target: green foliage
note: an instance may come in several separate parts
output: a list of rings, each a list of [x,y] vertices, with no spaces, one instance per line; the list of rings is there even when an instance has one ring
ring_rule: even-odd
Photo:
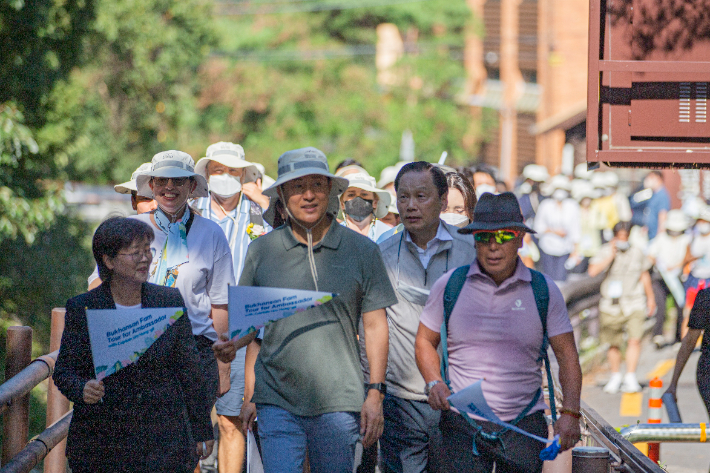
[[[190,131],[184,121],[192,116],[197,71],[213,41],[209,26],[210,4],[202,0],[129,0],[118,2],[110,0],[96,0],[96,20],[89,35],[87,65],[75,72],[67,82],[56,88],[51,98],[53,122],[39,134],[50,150],[55,150],[70,179],[98,181],[121,181],[143,162],[159,151],[172,148],[186,149],[190,146]]]
[[[461,59],[465,29],[473,20],[464,1],[434,1],[384,7],[303,14],[227,17],[214,20],[221,38],[219,55],[213,56],[202,69],[199,120],[193,128],[205,144],[219,139],[240,142],[245,148],[248,158],[262,163],[274,174],[277,157],[285,150],[310,145],[319,147],[328,155],[332,165],[347,157],[358,159],[376,176],[383,167],[397,162],[402,131],[413,130],[418,158],[436,162],[442,151],[448,151],[450,164],[470,162],[474,157],[493,118],[484,114],[484,120],[474,120],[467,108],[456,104],[466,76]],[[374,59],[377,25],[388,22],[398,26],[408,51],[395,67],[401,83],[384,89],[378,85]],[[315,51],[336,57],[311,60],[300,51]]]
[[[49,182],[40,182],[37,171],[42,169],[42,163],[33,159],[38,151],[38,146],[28,128],[23,125],[23,116],[12,104],[0,105],[0,171],[0,233],[0,241],[6,238],[15,238],[20,234],[28,244],[33,241],[38,231],[46,229],[53,222],[55,214],[63,209],[58,189]]]

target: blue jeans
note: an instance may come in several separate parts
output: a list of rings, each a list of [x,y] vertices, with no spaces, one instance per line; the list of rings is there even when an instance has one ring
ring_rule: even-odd
[[[432,473],[445,471],[441,463],[443,455],[442,436],[439,428],[440,412],[434,410],[424,401],[408,400],[387,394],[383,402],[384,422],[384,432],[380,439],[381,457],[381,468],[384,473],[420,473],[427,472]]]
[[[282,408],[273,405],[257,404],[257,412],[262,453],[262,460],[265,473],[301,473],[307,449],[311,473],[353,473],[356,444],[359,438],[359,413],[349,412],[336,412],[313,416],[300,416],[293,414]]]

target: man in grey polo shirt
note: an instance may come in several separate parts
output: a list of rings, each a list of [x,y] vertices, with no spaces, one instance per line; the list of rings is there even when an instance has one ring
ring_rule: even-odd
[[[338,224],[334,217],[338,206],[337,195],[348,187],[348,181],[330,174],[325,155],[314,147],[285,152],[279,159],[279,179],[263,193],[271,197],[270,207],[277,208],[278,201],[288,217],[286,224],[250,243],[239,285],[325,291],[337,294],[331,301],[278,321],[266,327],[254,369],[255,383],[252,402],[256,403],[264,466],[266,473],[279,472],[300,473],[307,449],[311,471],[351,473],[353,468],[356,442],[361,435],[364,447],[374,444],[383,430],[382,404],[388,345],[388,331],[385,308],[397,302],[377,247],[371,240]],[[363,376],[359,358],[357,333],[361,318],[367,343],[366,349],[370,367],[370,384],[363,390]]]
[[[444,471],[440,466],[441,435],[438,426],[440,413],[431,409],[427,402],[426,384],[416,365],[414,346],[420,315],[433,283],[447,271],[469,263],[475,258],[475,247],[471,238],[467,238],[457,232],[458,228],[441,221],[439,215],[447,206],[447,180],[441,169],[427,162],[412,162],[402,167],[395,180],[398,210],[405,230],[379,244],[390,280],[396,291],[398,303],[387,308],[390,340],[387,377],[388,391],[383,404],[385,421],[384,432],[380,442],[382,457],[381,467],[384,472],[405,472]]]

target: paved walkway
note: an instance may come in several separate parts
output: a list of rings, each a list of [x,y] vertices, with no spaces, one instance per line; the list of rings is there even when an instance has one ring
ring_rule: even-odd
[[[639,422],[644,423],[648,420],[648,381],[656,376],[662,379],[666,387],[670,381],[675,363],[676,353],[671,346],[658,350],[648,342],[644,345],[637,375],[644,388],[643,392],[634,394],[608,394],[601,391],[609,376],[609,372],[602,368],[585,376],[582,398],[614,427],[621,427]],[[667,443],[661,445],[660,457],[662,465],[671,473],[707,473],[710,465],[710,444],[692,443]],[[695,351],[689,360],[681,377],[677,393],[679,409],[683,421],[689,423],[708,422],[708,416],[696,386],[695,373],[699,352]],[[669,422],[666,413],[663,408],[663,422]]]

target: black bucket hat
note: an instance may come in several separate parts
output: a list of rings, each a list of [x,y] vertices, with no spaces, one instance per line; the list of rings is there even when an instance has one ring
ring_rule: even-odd
[[[493,231],[503,229],[507,229],[523,231],[529,233],[537,233],[524,224],[523,216],[517,199],[512,192],[506,192],[498,195],[489,193],[485,193],[480,197],[474,210],[473,218],[473,222],[457,231],[461,234],[469,234],[481,231]]]

